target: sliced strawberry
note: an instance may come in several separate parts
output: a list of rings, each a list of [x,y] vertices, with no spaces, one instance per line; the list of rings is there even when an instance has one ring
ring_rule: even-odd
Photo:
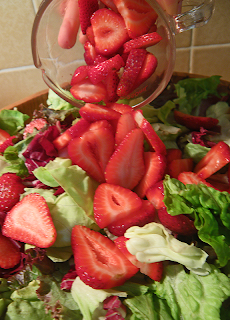
[[[106,182],[108,183],[120,185],[121,186],[132,190],[138,183],[144,174],[145,170],[143,156],[143,134],[141,130],[137,128],[131,131],[125,138],[122,142],[116,149],[110,159],[106,168],[105,173]]]
[[[6,131],[2,129],[0,129],[0,146],[6,139],[10,138],[10,134]]]
[[[117,128],[115,136],[115,143],[117,147],[123,140],[127,134],[137,127],[133,117],[131,113],[126,113],[122,115],[121,115],[119,119],[117,124]]]
[[[118,10],[124,19],[126,27],[128,31],[129,37],[133,39],[148,32],[150,28],[155,22],[157,18],[157,14],[153,9],[148,3],[147,1],[143,0],[113,0]]]
[[[156,153],[157,152],[144,152],[145,173],[144,175],[138,184],[135,188],[135,192],[139,195],[140,198],[144,198],[146,195],[147,190],[156,183],[161,180],[162,180],[165,172],[166,164],[166,159],[164,155]]]
[[[102,183],[97,189],[95,193],[94,200],[94,217],[96,222],[101,229],[116,221],[131,214],[142,207],[142,202],[140,198],[135,193],[130,190],[117,185],[110,184],[106,183]]]
[[[89,42],[94,46],[95,46],[95,42],[93,30],[92,25],[90,25],[86,30],[86,35]]]
[[[108,103],[115,102],[119,99],[119,96],[117,94],[117,87],[119,83],[120,79],[116,71],[111,71],[106,78],[106,86],[108,98],[107,99]]]
[[[209,117],[205,117],[195,116],[183,113],[182,112],[178,110],[174,110],[174,117],[176,121],[180,124],[185,126],[189,129],[194,130],[198,130],[199,132],[201,127],[202,127],[208,130],[212,129],[214,127],[219,123],[218,119]]]
[[[82,118],[83,119],[80,119],[73,125],[64,132],[53,141],[53,143],[56,148],[56,149],[60,150],[67,146],[70,140],[76,137],[78,137],[80,136],[89,128],[90,124],[89,122]]]
[[[114,148],[114,137],[110,130],[104,127],[101,127],[96,130],[90,130],[86,132],[80,137],[75,138],[71,140],[68,146],[68,152],[69,156],[73,163],[79,166],[89,174],[93,178],[97,181],[101,183],[105,181],[104,172],[106,166],[113,152]]]
[[[80,82],[88,77],[89,68],[91,68],[87,65],[81,65],[83,66],[79,66],[75,71],[71,80],[71,86],[72,86]]]
[[[132,107],[126,104],[120,103],[116,103],[116,102],[114,103],[107,103],[107,106],[112,109],[122,114],[126,113],[130,113],[134,111],[133,110]]]
[[[31,122],[26,125],[23,133],[23,137],[24,139],[28,136],[26,135],[33,133],[34,129],[38,130],[38,131],[45,127],[47,125],[47,121],[45,119],[41,118],[38,118],[31,121]]]
[[[84,45],[84,57],[86,64],[90,66],[91,65],[93,65],[97,55],[95,48],[95,47],[90,41],[86,41]]]
[[[17,136],[11,136],[7,138],[4,142],[0,144],[0,154],[3,154],[6,149],[10,146],[13,146],[14,144],[14,142],[13,142],[16,137]]]
[[[20,196],[24,191],[25,186],[22,183],[22,182],[21,178],[14,173],[4,173],[0,178],[0,210],[6,212],[10,210],[19,200]]]
[[[81,108],[80,108],[79,112],[81,116],[81,117],[90,122],[93,122],[99,120],[114,120],[119,119],[120,115],[117,111],[110,109],[104,106],[88,103],[87,103]]]
[[[93,64],[95,64],[93,65],[101,63],[107,60],[108,58],[102,55],[98,54],[96,54]]]
[[[195,167],[194,172],[199,176],[204,179],[208,178],[209,177],[226,165],[230,162],[230,148],[225,142],[221,141],[214,146],[213,146],[210,150],[199,162]]]
[[[95,42],[95,48],[97,53],[107,56],[110,56],[117,52],[121,47],[128,39],[128,35],[123,18],[117,13],[110,10],[106,8],[103,8],[96,11],[91,18],[91,22],[93,30]]]
[[[13,239],[30,244],[37,246],[41,248],[46,248],[51,246],[54,244],[57,235],[52,219],[48,206],[44,198],[40,194],[36,193],[31,193],[26,196],[21,200],[8,212],[3,225],[2,230],[2,234]]]
[[[124,43],[123,48],[123,52],[125,53],[129,52],[133,49],[142,48],[146,48],[150,46],[152,46],[156,44],[162,40],[162,38],[157,32],[153,32],[151,33],[147,33],[140,36],[134,39],[132,39]]]
[[[138,87],[143,83],[150,77],[152,76],[152,75],[155,71],[158,64],[157,58],[151,53],[147,53],[141,69],[137,79],[136,80],[132,89],[132,91]]]
[[[145,119],[140,110],[135,110],[133,114],[134,115],[134,119],[136,122],[138,126],[143,132],[149,144],[152,148],[155,151],[160,154],[166,155],[166,148],[163,142],[159,137],[149,122]]]
[[[88,72],[89,78],[93,84],[96,84],[106,79],[107,76],[110,72],[115,71],[119,71],[121,67],[125,66],[124,65],[124,62],[122,58],[119,54],[116,54],[116,55],[109,59],[100,63],[96,64],[92,66],[91,67]]]
[[[147,199],[151,202],[156,209],[158,209],[165,206],[164,201],[163,203],[164,197],[164,192],[163,179],[155,184],[147,190],[146,195]]]
[[[155,218],[155,209],[153,205],[147,200],[142,200],[142,204],[141,208],[127,215],[128,216],[119,217],[113,222],[110,223],[107,227],[110,232],[111,233],[116,236],[123,236],[127,229],[133,226],[137,226],[141,227],[148,223],[153,222]]]
[[[167,149],[166,160],[167,160],[167,164],[168,164],[172,161],[177,159],[181,159],[182,157],[182,151],[180,149],[172,148],[171,149]]]
[[[5,236],[0,233],[0,268],[7,269],[15,267],[20,261],[21,257],[20,248],[9,238]]]
[[[98,5],[98,1],[96,0],[78,0],[79,12],[79,17],[82,33],[85,34],[87,29],[90,25],[90,19],[93,13],[98,10],[99,6]]]
[[[78,275],[83,282],[95,289],[109,289],[121,285],[135,274],[136,274],[138,270],[122,253],[116,246],[114,242],[100,233],[83,226],[77,225],[72,230],[71,240],[74,257],[75,267]]]
[[[84,79],[86,80],[83,80],[71,87],[70,91],[74,98],[78,100],[83,100],[83,101],[91,103],[104,101],[105,103],[107,100],[107,92],[104,84],[103,83],[99,83],[95,85],[91,83],[92,82],[88,79]]]
[[[161,207],[163,208],[158,209],[158,217],[161,223],[167,228],[173,232],[177,234],[186,235],[191,235],[197,233],[197,229],[195,228],[194,223],[187,215],[180,214],[180,215],[173,216],[168,213],[166,207]]]
[[[201,183],[207,185],[208,187],[212,187],[213,186],[204,179],[197,175],[196,173],[192,172],[183,172],[178,175],[177,179],[182,182],[182,183],[186,185],[187,184],[199,184]]]
[[[145,59],[147,52],[145,49],[132,49],[130,52],[126,62],[124,70],[117,88],[117,93],[119,97],[124,97],[129,94],[132,90],[134,84],[139,74]]]
[[[193,170],[194,164],[193,159],[191,158],[185,158],[183,159],[177,159],[173,160],[167,165],[168,173],[172,178],[176,178],[177,179],[179,174],[183,172],[189,172]]]

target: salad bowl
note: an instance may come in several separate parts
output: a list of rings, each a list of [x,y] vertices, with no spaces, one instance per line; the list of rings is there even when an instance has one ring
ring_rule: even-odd
[[[229,139],[230,117],[230,82],[221,80],[219,76],[208,77],[185,73],[174,73],[167,87],[152,105],[147,105],[140,110],[124,112],[123,117],[131,121],[130,113],[134,116],[137,128],[131,129],[135,134],[135,142],[139,143],[141,129],[155,151],[146,146],[145,154],[158,155],[155,165],[159,168],[164,164],[160,178],[164,179],[163,186],[154,183],[154,193],[146,191],[141,199],[142,188],[138,185],[129,189],[129,196],[131,191],[141,198],[140,209],[150,211],[150,201],[157,212],[157,216],[151,216],[151,220],[140,226],[140,221],[124,230],[127,221],[120,219],[123,223],[118,229],[115,224],[108,223],[105,229],[97,204],[100,198],[99,187],[112,183],[96,181],[78,165],[73,165],[68,157],[73,157],[71,147],[76,137],[69,140],[68,156],[64,147],[54,143],[60,153],[43,166],[37,165],[29,179],[23,178],[26,187],[21,200],[0,221],[1,229],[18,247],[21,242],[25,242],[25,246],[20,247],[22,254],[20,262],[14,267],[7,269],[0,268],[0,318],[4,320],[21,318],[26,320],[30,318],[49,320],[53,319],[108,320],[110,315],[115,315],[115,319],[160,320],[188,320],[192,318],[206,320],[224,320],[229,318],[230,313],[229,302],[230,294],[229,263],[230,259],[229,238],[230,222],[228,217],[230,204],[229,170],[230,154]],[[22,241],[13,234],[9,235],[7,225],[25,198],[38,192],[47,202],[57,233],[55,242],[50,246],[40,246],[28,241]],[[31,119],[43,114],[51,122],[48,128],[66,123],[61,136],[81,120],[72,123],[71,113],[78,116],[83,109],[72,108],[49,90],[45,90],[4,108],[2,112],[14,110],[29,115],[28,123],[32,123]],[[133,276],[122,282],[115,282],[118,286],[111,285],[106,273],[102,279],[103,288],[96,278],[84,279],[85,268],[82,275],[78,259],[91,252],[88,245],[84,244],[85,251],[75,254],[82,243],[82,232],[89,232],[90,228],[93,233],[87,233],[87,243],[93,242],[95,252],[105,243],[104,250],[108,255],[106,259],[101,250],[97,256],[105,267],[104,259],[112,265],[117,263],[117,257],[109,251],[110,244],[114,242],[125,257],[126,265],[134,272]],[[47,128],[42,127],[38,132],[33,130],[26,137],[24,128],[17,133],[18,140],[1,155],[1,172],[10,171],[16,160],[15,155],[22,153],[26,164],[28,153],[44,154],[39,144],[34,144],[35,140],[46,132]],[[132,140],[126,145],[128,133],[123,140],[116,148],[122,155],[120,159],[128,154],[138,155],[138,151],[131,145]],[[153,139],[159,143],[154,145],[147,137],[143,124],[152,132],[157,132]],[[183,151],[183,157],[169,159],[170,150]],[[97,127],[96,131],[103,134],[103,140],[107,141],[109,134],[108,127],[103,127],[102,131]],[[172,219],[180,216],[186,216],[189,220],[184,221],[182,227]],[[188,122],[183,108],[186,104],[187,111],[192,106],[200,105],[187,112]],[[138,158],[130,156],[129,162],[133,167]],[[194,165],[183,168],[184,158]],[[125,251],[122,245],[124,238],[120,232],[128,239]],[[87,213],[94,210],[95,224]],[[20,213],[25,223],[29,222],[21,209]],[[98,263],[92,254],[94,264],[93,269],[98,268]],[[50,150],[50,142],[45,140],[44,146]],[[103,237],[102,244],[92,236]],[[109,123],[115,125],[118,132],[118,124],[114,119]],[[91,121],[91,130],[99,122]],[[154,194],[159,196],[158,201],[154,202]],[[91,133],[86,129],[87,137],[92,137]],[[185,122],[181,124],[181,112]],[[206,128],[211,120],[212,128]],[[30,157],[35,164],[38,159]],[[158,142],[162,140],[166,149]],[[20,167],[18,161],[14,171]],[[126,263],[131,260],[132,268]],[[107,121],[99,121],[101,126]],[[84,132],[79,139],[84,140]],[[125,152],[120,151],[125,144]],[[148,210],[143,206],[148,202]],[[37,228],[40,228],[38,215]],[[152,167],[151,173],[157,174]],[[168,212],[165,219],[165,207]],[[14,215],[16,221],[20,215]],[[115,251],[121,260],[120,253]],[[146,120],[142,119],[142,111]],[[88,116],[84,112],[82,118]],[[161,249],[155,252],[156,247]]]

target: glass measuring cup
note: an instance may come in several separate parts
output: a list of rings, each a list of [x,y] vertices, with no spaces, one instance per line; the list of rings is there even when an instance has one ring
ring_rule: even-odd
[[[47,85],[62,98],[75,106],[80,107],[85,104],[74,98],[70,93],[70,85],[73,74],[78,66],[85,65],[84,56],[84,47],[80,39],[80,30],[75,45],[69,49],[62,49],[58,43],[58,39],[59,31],[63,21],[63,15],[60,8],[63,8],[63,0],[43,0],[36,15],[32,31],[32,52],[34,63],[37,68],[41,69],[43,78]],[[134,108],[138,108],[154,100],[166,87],[172,75],[174,67],[176,51],[175,38],[175,34],[206,24],[211,16],[214,9],[214,0],[207,0],[183,1],[183,7],[190,6],[188,11],[183,12],[174,16],[167,14],[159,5],[157,1],[153,0],[146,0],[151,6],[157,14],[156,26],[157,32],[162,38],[160,42],[153,46],[146,49],[153,53],[157,59],[158,63],[155,72],[143,83],[128,95],[126,102]]]

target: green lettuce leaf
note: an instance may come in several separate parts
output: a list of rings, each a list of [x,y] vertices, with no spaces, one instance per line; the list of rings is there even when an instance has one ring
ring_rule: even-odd
[[[21,177],[25,177],[29,174],[26,166],[24,160],[20,157],[19,152],[16,146],[9,146],[4,152],[3,156],[5,161],[6,161],[7,165],[1,170],[1,174],[5,173],[6,172],[16,173],[17,175]]]
[[[195,163],[198,163],[207,153],[210,149],[210,148],[203,146],[202,146],[199,144],[194,144],[190,142],[188,143],[187,143],[184,149],[184,157],[188,158],[192,158]]]
[[[0,128],[8,132],[11,136],[14,135],[24,128],[26,119],[29,119],[29,116],[20,112],[17,110],[1,110],[0,115]]]
[[[74,108],[71,104],[58,96],[55,92],[50,89],[48,93],[47,105],[51,108],[55,110],[68,110]],[[71,99],[72,98],[72,94],[71,96],[70,92],[66,91],[66,93],[70,95]]]

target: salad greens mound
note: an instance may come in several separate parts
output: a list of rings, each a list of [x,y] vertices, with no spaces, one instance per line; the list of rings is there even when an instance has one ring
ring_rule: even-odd
[[[165,261],[162,281],[158,282],[138,273],[123,285],[109,290],[93,289],[80,280],[74,268],[71,245],[71,230],[76,225],[82,225],[111,236],[106,230],[100,230],[94,220],[93,207],[94,194],[98,184],[79,167],[72,164],[71,160],[60,156],[50,143],[57,135],[57,125],[67,128],[79,118],[78,110],[58,97],[55,93],[50,90],[47,103],[48,107],[43,106],[39,112],[50,122],[49,132],[36,130],[24,139],[20,139],[29,117],[16,110],[1,110],[0,115],[0,127],[16,137],[15,144],[7,148],[0,158],[0,175],[6,172],[14,172],[26,181],[26,187],[22,197],[30,193],[38,193],[44,197],[48,205],[57,233],[57,238],[53,246],[45,250],[26,244],[20,264],[15,268],[8,270],[0,269],[0,320],[52,320],[107,320],[111,319],[144,320],[230,320],[230,194],[226,190],[221,191],[203,184],[185,184],[166,174],[163,182],[164,190],[164,203],[170,216],[183,214],[191,217],[198,232],[192,239],[185,236],[174,235],[160,223],[152,222],[143,227],[133,226],[126,231],[128,251],[135,256],[138,261],[149,262]],[[144,117],[148,120],[167,147],[181,149],[184,158],[191,158],[197,164],[217,142],[222,141],[230,145],[230,99],[228,93],[219,92],[220,76],[214,76],[209,78],[180,80],[175,84],[171,83],[157,99],[142,108]],[[204,130],[195,133],[174,121],[173,112],[176,108],[180,111],[188,114],[215,118],[219,120],[219,132]],[[122,302],[120,317],[115,313],[111,318],[107,317],[104,303],[112,297]],[[214,176],[222,183],[226,183],[228,174],[226,168]],[[44,143],[40,143],[38,137],[43,139]]]

